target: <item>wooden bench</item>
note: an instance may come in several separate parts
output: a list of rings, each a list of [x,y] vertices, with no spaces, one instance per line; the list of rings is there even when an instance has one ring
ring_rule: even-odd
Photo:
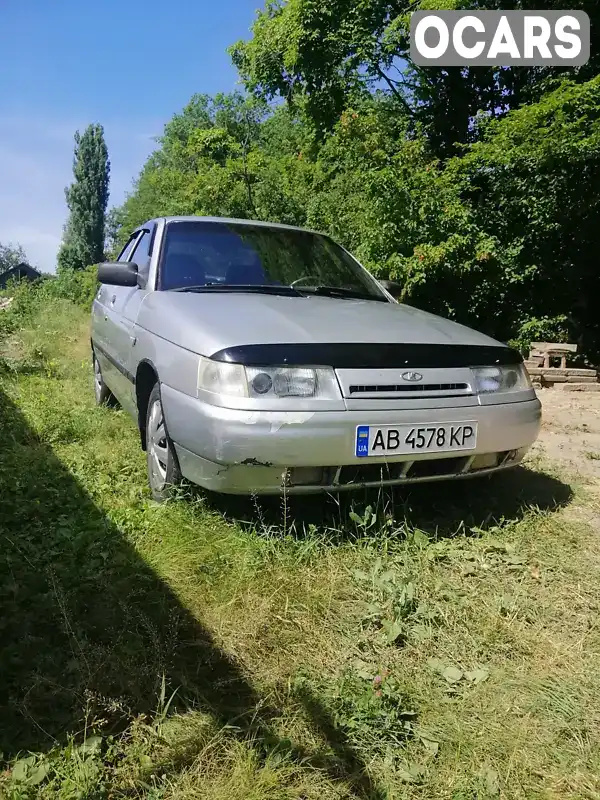
[[[531,343],[530,350],[529,360],[536,362],[545,369],[551,368],[551,359],[556,358],[560,358],[561,364],[560,369],[567,370],[567,357],[571,354],[577,353],[577,344],[538,342],[535,343]]]

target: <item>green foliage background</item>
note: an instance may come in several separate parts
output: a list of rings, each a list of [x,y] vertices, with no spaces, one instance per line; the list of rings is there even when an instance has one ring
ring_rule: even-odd
[[[122,207],[112,210],[107,226],[115,252],[133,227],[153,217],[174,214],[220,215],[283,222],[325,230],[352,250],[374,274],[403,282],[405,301],[472,326],[525,349],[533,339],[574,340],[590,361],[600,362],[600,273],[598,269],[600,179],[600,47],[593,36],[600,19],[598,3],[578,0],[570,5],[587,11],[592,21],[592,56],[584,69],[420,69],[409,63],[409,11],[430,6],[428,2],[360,0],[349,5],[341,0],[290,0],[286,3],[268,2],[254,24],[252,38],[230,48],[248,94],[196,95],[168,124]],[[495,0],[444,1],[435,6],[495,8]],[[503,3],[503,8],[539,8],[540,2]]]

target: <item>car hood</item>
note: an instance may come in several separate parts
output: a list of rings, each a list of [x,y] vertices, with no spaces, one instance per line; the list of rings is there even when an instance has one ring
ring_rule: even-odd
[[[496,346],[500,343],[467,327],[403,304],[312,296],[294,297],[245,293],[215,293],[150,292],[141,305],[137,321],[141,327],[175,344],[201,355],[210,356],[223,349],[242,345],[292,343],[296,344],[341,343],[385,344],[389,343]]]

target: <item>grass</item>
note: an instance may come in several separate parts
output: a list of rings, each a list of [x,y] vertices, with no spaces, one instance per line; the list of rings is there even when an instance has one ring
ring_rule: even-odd
[[[597,484],[577,485],[547,465],[535,463],[489,482],[423,486],[410,491],[282,502],[207,498],[188,487],[178,499],[161,507],[150,501],[144,462],[131,421],[120,411],[94,407],[85,311],[55,297],[22,313],[19,326],[6,326],[0,382],[0,639],[0,749],[4,762],[0,793],[7,798],[175,798],[283,800],[350,798],[600,798],[600,699],[599,570],[598,529],[583,519],[597,519],[600,500]]]

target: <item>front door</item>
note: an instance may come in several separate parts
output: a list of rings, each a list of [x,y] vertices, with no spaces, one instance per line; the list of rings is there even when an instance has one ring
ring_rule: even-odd
[[[128,251],[123,259],[136,264],[141,281],[142,287],[107,287],[109,291],[107,319],[108,336],[114,349],[112,353],[115,370],[114,378],[117,389],[115,393],[122,404],[133,416],[137,416],[137,400],[135,390],[135,372],[137,364],[133,351],[135,340],[133,333],[141,304],[148,292],[145,283],[147,277],[153,239],[153,229],[142,229],[133,247]]]
[[[130,298],[140,291],[137,287],[123,287],[104,284],[101,285],[93,305],[93,325],[92,332],[96,355],[99,360],[105,382],[116,397],[125,407],[129,407],[131,394],[130,380],[126,376],[127,351],[123,335],[123,327],[120,317]],[[136,230],[132,235],[118,257],[117,261],[129,261],[134,249],[142,234],[141,230]]]

